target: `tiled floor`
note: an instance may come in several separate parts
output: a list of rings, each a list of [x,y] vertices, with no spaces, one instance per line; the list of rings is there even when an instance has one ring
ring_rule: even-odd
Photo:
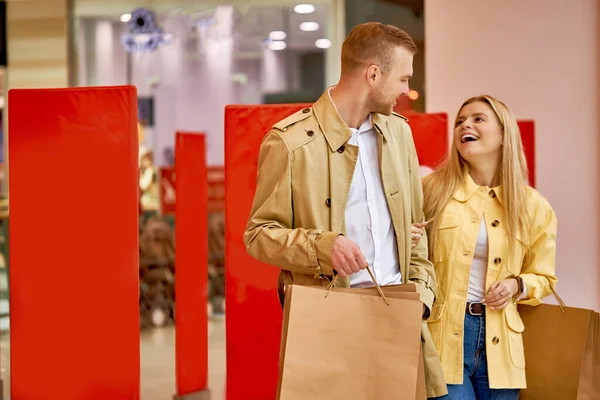
[[[170,400],[175,392],[175,332],[173,327],[162,329],[156,329],[141,334],[141,400]],[[226,366],[225,353],[225,320],[209,321],[209,386],[211,390],[211,400],[224,400],[225,370]]]
[[[171,400],[175,392],[175,333],[174,326],[142,332],[140,336],[141,356],[141,400]],[[225,319],[214,319],[209,322],[209,384],[211,392],[211,400],[223,400],[226,368],[225,349]],[[9,372],[7,368],[9,364],[9,353],[8,332],[2,332],[0,339],[0,374],[4,382],[4,399],[9,400]]]

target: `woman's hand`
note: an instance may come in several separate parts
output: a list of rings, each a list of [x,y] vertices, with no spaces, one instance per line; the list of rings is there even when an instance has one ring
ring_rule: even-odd
[[[496,309],[502,309],[506,308],[518,291],[518,281],[514,278],[507,279],[495,282],[490,288],[487,295],[482,303],[493,310]]]
[[[427,222],[424,222],[420,223],[416,223],[411,226],[411,248],[415,248],[423,237],[425,233],[425,227],[427,224]]]

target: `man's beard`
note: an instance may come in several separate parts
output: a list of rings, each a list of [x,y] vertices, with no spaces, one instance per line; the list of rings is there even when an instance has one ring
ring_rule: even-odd
[[[371,112],[380,114],[388,116],[392,114],[393,108],[393,103],[388,103],[383,101],[383,96],[373,93],[369,98],[369,108]]]

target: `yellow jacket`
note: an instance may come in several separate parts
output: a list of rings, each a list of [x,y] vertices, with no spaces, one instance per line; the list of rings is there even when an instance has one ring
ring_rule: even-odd
[[[437,297],[429,321],[429,328],[440,357],[447,384],[461,384],[463,379],[463,337],[465,312],[471,264],[482,218],[484,218],[487,230],[489,251],[486,281],[486,292],[494,282],[517,275],[522,277],[527,288],[528,298],[520,303],[531,305],[539,305],[542,298],[550,294],[557,281],[555,274],[555,248],[557,228],[557,220],[551,205],[534,189],[528,188],[528,202],[531,218],[528,235],[517,235],[517,243],[511,255],[508,251],[509,241],[501,202],[502,187],[492,188],[480,187],[468,176],[463,186],[455,192],[440,218],[437,244],[431,253],[438,284]],[[516,305],[511,302],[504,310],[486,309],[486,350],[490,388],[526,388],[525,363],[522,335],[524,327]]]

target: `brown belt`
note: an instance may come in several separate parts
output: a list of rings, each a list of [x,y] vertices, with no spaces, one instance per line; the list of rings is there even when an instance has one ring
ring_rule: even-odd
[[[467,303],[466,306],[466,314],[467,314],[475,316],[479,316],[484,315],[485,311],[485,307],[482,303],[478,303],[472,302],[474,303]]]

